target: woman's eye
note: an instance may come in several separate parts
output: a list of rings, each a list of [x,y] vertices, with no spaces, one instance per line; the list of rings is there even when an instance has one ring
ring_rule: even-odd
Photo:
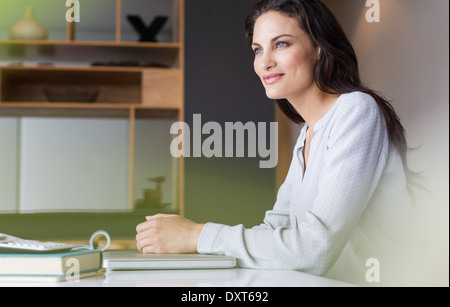
[[[262,49],[260,48],[255,48],[254,51],[255,56],[257,54],[258,54],[262,53]]]
[[[276,45],[277,48],[285,47],[288,46],[288,43],[284,42],[278,42]]]

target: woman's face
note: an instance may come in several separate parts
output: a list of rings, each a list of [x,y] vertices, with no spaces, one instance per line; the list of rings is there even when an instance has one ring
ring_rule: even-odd
[[[287,99],[290,101],[302,95],[312,88],[316,87],[314,79],[315,66],[318,58],[319,49],[314,47],[306,33],[300,29],[296,19],[275,11],[270,11],[260,16],[255,22],[252,48],[255,54],[254,65],[255,71],[260,78],[266,90],[266,95],[271,99]]]

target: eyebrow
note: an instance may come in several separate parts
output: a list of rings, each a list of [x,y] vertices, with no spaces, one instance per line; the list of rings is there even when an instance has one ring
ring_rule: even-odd
[[[281,34],[283,35],[279,35],[273,38],[272,39],[271,41],[272,43],[283,37],[294,37],[293,35],[285,34]],[[260,44],[256,42],[252,42],[252,47],[253,45],[257,46],[261,46]]]

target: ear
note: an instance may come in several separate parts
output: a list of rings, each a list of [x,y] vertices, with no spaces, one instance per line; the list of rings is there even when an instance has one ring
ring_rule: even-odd
[[[318,47],[317,52],[317,59],[319,59],[322,51],[321,47]]]

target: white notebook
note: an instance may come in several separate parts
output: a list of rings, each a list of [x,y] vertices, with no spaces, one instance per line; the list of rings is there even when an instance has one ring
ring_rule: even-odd
[[[236,258],[228,256],[196,254],[143,254],[135,250],[119,250],[115,251],[105,251],[103,254],[103,264],[106,269],[111,270],[140,270],[173,269],[204,269],[231,268],[236,266]]]

